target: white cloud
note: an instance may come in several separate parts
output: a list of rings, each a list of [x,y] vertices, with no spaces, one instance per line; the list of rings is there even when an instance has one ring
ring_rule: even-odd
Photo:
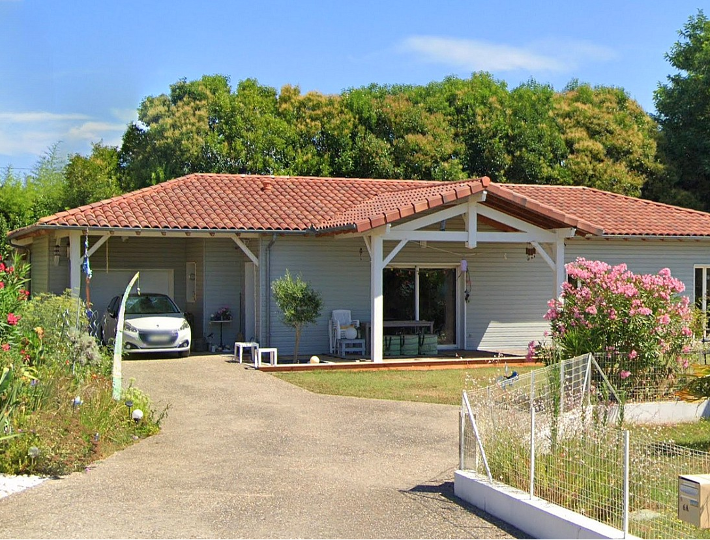
[[[134,122],[138,119],[138,114],[136,109],[125,109],[111,108],[110,111],[114,118],[127,124]]]
[[[44,111],[12,112],[0,112],[0,162],[15,162],[19,160],[23,165],[33,156],[40,157],[53,145],[60,142],[62,152],[69,154],[75,153],[88,154],[91,150],[91,144],[101,141],[107,145],[117,146],[121,143],[121,139],[130,118],[126,111],[114,110],[111,116],[118,117],[118,121],[98,119],[81,113],[60,114]]]
[[[89,117],[83,114],[61,114],[39,111],[33,112],[0,112],[0,120],[11,123],[26,123],[49,122],[59,122],[88,119]]]
[[[576,68],[580,63],[588,60],[603,61],[613,58],[614,54],[611,49],[586,42],[572,40],[568,41],[550,40],[534,43],[524,47],[518,47],[478,40],[460,39],[432,36],[411,36],[403,41],[400,47],[402,51],[416,55],[421,61],[441,64],[467,71],[488,71],[492,72],[513,71],[546,72],[565,72]]]

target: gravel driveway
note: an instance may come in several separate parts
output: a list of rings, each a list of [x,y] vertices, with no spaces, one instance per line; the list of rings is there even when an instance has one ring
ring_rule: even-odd
[[[244,365],[227,362],[228,357],[217,355],[179,359],[126,361],[123,366],[124,378],[135,378],[137,386],[149,393],[159,407],[171,405],[161,433],[114,455],[83,472],[49,482],[0,500],[0,536],[5,537],[110,537],[385,538],[519,538],[523,534],[468,506],[453,496],[453,474],[457,461],[458,407],[315,395]]]

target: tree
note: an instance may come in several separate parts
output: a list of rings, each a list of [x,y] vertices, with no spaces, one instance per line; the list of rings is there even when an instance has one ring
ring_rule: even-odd
[[[127,191],[153,185],[172,178],[194,172],[240,172],[231,170],[230,163],[227,157],[227,145],[222,135],[223,109],[231,92],[228,78],[220,75],[204,76],[196,81],[180,80],[171,86],[169,95],[150,96],[143,100],[138,110],[138,122],[130,125],[123,137],[120,153],[120,162],[123,169],[122,188]]]
[[[56,213],[65,208],[65,190],[66,186],[65,163],[57,154],[57,144],[55,144],[37,161],[30,174],[20,178],[9,166],[0,177],[0,250],[7,246],[6,232],[32,224],[42,217]]]
[[[670,165],[669,173],[655,189],[651,195],[667,202],[678,202],[706,210],[710,209],[710,69],[710,21],[700,9],[696,16],[691,16],[679,34],[682,39],[673,45],[666,58],[678,72],[668,76],[666,84],[660,84],[654,95],[658,122],[662,130],[661,148]]]
[[[353,167],[351,134],[355,126],[355,116],[345,107],[343,99],[339,95],[326,96],[317,92],[309,92],[302,96],[299,88],[287,85],[282,88],[278,98],[278,113],[289,126],[292,131],[292,142],[286,152],[286,164],[289,174],[315,176],[352,176]]]
[[[564,92],[558,95],[554,113],[561,126],[562,136],[567,146],[568,154],[563,163],[564,173],[560,180],[570,183],[638,197],[644,184],[649,177],[658,174],[661,166],[656,157],[656,124],[648,114],[620,88],[608,87],[594,87],[573,81]]]
[[[105,146],[101,143],[94,143],[92,147],[92,153],[88,158],[77,154],[71,156],[66,168],[66,177],[67,181],[65,187],[64,202],[69,207],[76,207],[109,198],[121,193],[119,182],[119,160],[118,151],[115,147]]]
[[[287,269],[285,276],[272,282],[272,291],[276,302],[282,313],[282,319],[285,324],[295,329],[294,363],[298,363],[298,353],[302,329],[309,324],[315,323],[322,310],[322,299],[320,293],[316,291],[306,282],[302,280],[300,274],[294,280]]]

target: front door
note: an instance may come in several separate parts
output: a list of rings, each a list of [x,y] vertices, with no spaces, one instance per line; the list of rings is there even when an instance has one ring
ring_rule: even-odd
[[[434,330],[439,347],[457,347],[457,268],[432,268],[416,267],[414,268],[388,268],[384,270],[384,320],[425,320],[434,322]]]

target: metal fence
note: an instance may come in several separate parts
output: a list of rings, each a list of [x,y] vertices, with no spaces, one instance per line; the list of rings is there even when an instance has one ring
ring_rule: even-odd
[[[710,454],[681,447],[669,441],[658,440],[653,428],[635,427],[630,431],[621,428],[624,397],[612,384],[591,353],[518,376],[514,373],[499,377],[496,383],[486,388],[464,391],[461,410],[460,469],[474,471],[576,512],[614,527],[624,532],[645,538],[699,538],[706,532],[677,519],[677,478],[679,474],[696,474],[710,472]]]

